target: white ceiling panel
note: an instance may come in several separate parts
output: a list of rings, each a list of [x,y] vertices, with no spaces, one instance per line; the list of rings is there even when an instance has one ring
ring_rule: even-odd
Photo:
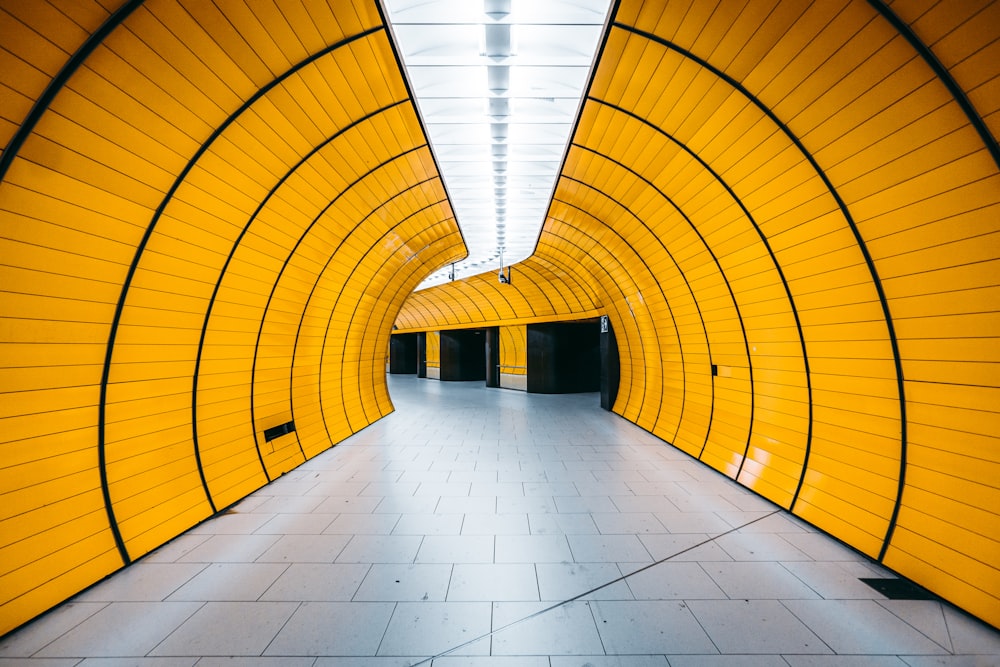
[[[427,278],[422,287],[495,269],[527,258],[534,250],[609,10],[609,0],[384,0],[390,25],[469,253],[466,259]]]

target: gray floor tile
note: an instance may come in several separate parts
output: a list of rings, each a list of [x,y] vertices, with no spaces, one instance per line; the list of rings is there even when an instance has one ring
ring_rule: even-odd
[[[325,498],[317,507],[315,511],[322,513],[345,514],[357,514],[355,513],[367,514],[373,512],[382,500],[380,496],[331,496]]]
[[[810,557],[797,549],[777,534],[763,533],[744,533],[736,532],[720,536],[716,543],[735,560],[740,561],[810,561]]]
[[[545,656],[519,656],[515,657],[505,656],[447,656],[434,659],[431,667],[549,667],[549,658]]]
[[[423,538],[418,536],[376,535],[355,535],[340,553],[336,562],[345,563],[408,563],[413,562]]]
[[[944,604],[935,600],[887,600],[875,600],[883,607],[939,645],[950,651],[954,651],[954,646],[950,636],[948,624],[945,618]]]
[[[133,658],[89,658],[79,663],[76,667],[191,667],[197,664],[205,664],[206,658],[191,656],[186,657],[155,657]]]
[[[446,496],[440,498],[435,507],[435,512],[439,514],[495,514],[497,507],[497,498],[492,496],[477,496],[473,497],[453,496]]]
[[[626,534],[630,535],[651,534],[660,534],[669,532],[650,512],[616,512],[612,513],[595,513],[591,515],[601,534]]]
[[[539,599],[538,585],[534,564],[455,564],[447,594],[448,601],[530,601]]]
[[[569,562],[573,560],[566,537],[561,535],[496,535],[495,562],[500,563],[532,563]]]
[[[409,497],[403,496],[385,496],[373,511],[377,514],[431,514],[435,513],[440,500],[439,497],[431,495]]]
[[[768,655],[711,655],[701,656],[689,655],[683,656],[672,655],[667,656],[671,667],[787,667],[788,656]]]
[[[582,656],[575,658],[560,656],[551,656],[551,667],[579,667],[583,666],[592,667],[669,667],[666,656],[617,656],[596,655],[592,656]]]
[[[929,655],[944,654],[946,650],[875,602],[866,600],[787,600],[784,605],[817,634],[838,654],[866,654],[877,655],[896,654]]]
[[[731,599],[814,599],[819,597],[815,591],[779,563],[769,562],[726,562],[704,563],[700,566]]]
[[[507,471],[502,472],[495,470],[472,470],[470,471],[452,471],[447,473],[447,477],[444,481],[466,483],[518,482],[523,481],[515,479],[500,479],[502,474],[508,474]],[[516,471],[509,471],[513,473]]]
[[[200,659],[197,663],[197,667],[313,667],[316,659],[312,657],[282,657],[278,658],[268,657],[255,657],[241,656],[237,658],[231,657],[207,657]]]
[[[320,497],[320,503],[323,496],[359,496],[369,485],[370,481],[349,481],[337,479],[338,480],[326,480],[317,482],[306,494],[304,497]],[[393,481],[391,478],[384,481]],[[398,476],[394,475],[390,476],[394,478]]]
[[[389,535],[400,518],[401,514],[383,513],[374,513],[372,514],[346,514],[340,515],[330,523],[323,532],[327,534],[366,535]]]
[[[731,530],[732,526],[720,516],[713,512],[691,512],[678,511],[674,512],[660,512],[655,515],[659,522],[671,533],[692,533],[716,535]]]
[[[293,563],[271,584],[259,599],[267,601],[346,601],[351,600],[370,568],[369,564],[333,564]]]
[[[253,533],[272,518],[274,514],[262,513],[245,513],[232,510],[206,520],[189,530],[189,534],[230,535],[247,535]],[[272,498],[268,498],[265,503]]]
[[[662,535],[648,534],[637,536],[655,561],[667,559],[681,561],[730,561],[734,559],[714,542],[712,536],[696,533],[682,533]]]
[[[948,605],[942,605],[954,649],[958,653],[977,655],[984,655],[996,657],[1000,656],[1000,632],[988,626],[984,623]],[[996,659],[997,664],[1000,665],[1000,659]]]
[[[370,496],[399,498],[410,499],[421,484],[420,482],[406,482],[399,480],[391,480],[393,481],[375,482],[369,482],[358,495],[361,496]]]
[[[296,562],[333,563],[352,537],[346,535],[296,535],[284,535],[258,558],[256,562],[266,562],[285,563]]]
[[[832,653],[831,649],[804,624],[778,601],[772,600],[695,600],[688,603],[689,608],[722,654],[813,654]]]
[[[106,657],[145,656],[176,628],[195,613],[202,605],[197,602],[162,602],[118,602],[108,605],[86,619],[35,654],[40,657]]]
[[[42,617],[22,627],[18,630],[0,637],[0,658],[9,658],[15,660],[33,655],[40,649],[92,616],[107,607],[109,603],[99,602],[80,602],[72,601],[56,608]]]
[[[471,513],[465,515],[461,531],[462,535],[526,535],[530,534],[527,514],[517,514]]]
[[[171,656],[259,656],[300,604],[295,602],[208,602],[152,651],[150,655]]]
[[[300,496],[308,494],[316,485],[316,481],[301,481],[296,479],[297,475],[293,474],[290,476],[278,479],[267,486],[265,491],[259,495],[266,496],[278,496],[282,495],[295,496]]]
[[[506,497],[497,497],[496,513],[508,514],[512,513],[521,514],[538,514],[557,513],[556,503],[551,496],[529,496],[517,497],[510,496]]]
[[[535,566],[537,574],[539,590],[542,600],[553,601],[570,600],[588,592],[587,600],[628,600],[634,598],[617,565],[613,563],[540,563]]]
[[[609,496],[595,495],[593,496],[554,496],[553,499],[559,513],[605,513],[618,511],[616,506],[612,501]]]
[[[741,509],[721,496],[694,496],[685,493],[684,495],[679,495],[665,494],[676,507],[678,511],[685,512],[731,512],[740,510]]]
[[[782,538],[813,559],[819,561],[858,561],[867,559],[867,557],[824,534],[804,532],[804,533],[783,534]]]
[[[210,565],[200,563],[161,563],[141,561],[82,593],[76,598],[76,602],[152,601],[157,601],[165,599]]]
[[[394,608],[394,603],[366,602],[303,602],[266,648],[265,654],[276,656],[374,656]]]
[[[170,595],[168,599],[175,601],[250,601],[258,599],[289,566],[285,564],[255,563],[216,563],[205,568],[194,577]]]
[[[591,611],[589,602],[576,602],[562,605],[542,613],[536,613],[546,608],[544,603],[509,603],[499,602],[494,605],[494,616],[493,655],[585,655],[603,652],[603,647]]]
[[[637,536],[633,535],[566,535],[575,562],[631,562],[636,563],[651,562],[652,558]]]
[[[663,562],[642,570],[628,576],[627,583],[635,598],[640,600],[711,599],[727,599],[726,594],[698,563],[690,562]]]
[[[529,527],[531,534],[550,534],[563,535],[578,534],[595,535],[600,533],[590,514],[566,514],[542,513],[540,514],[528,514]]]
[[[175,562],[182,558],[195,549],[211,539],[211,535],[203,535],[186,533],[175,538],[166,544],[160,547],[144,557],[142,561],[148,563],[157,562]]]
[[[373,564],[357,591],[353,599],[357,601],[419,601],[424,600],[441,601],[445,600],[453,567],[449,564]]]
[[[853,656],[831,655],[820,656],[816,655],[788,655],[783,657],[790,667],[905,667],[908,663],[902,658],[895,656]],[[938,667],[944,667],[945,663],[940,663],[935,661],[932,664]],[[976,667],[970,665],[966,667]]]
[[[253,561],[280,539],[279,535],[259,535],[224,534],[212,536],[207,540],[178,558],[176,562],[219,563],[223,562],[236,563],[248,563]]]
[[[509,496],[516,497],[525,495],[523,484],[514,482],[471,482],[471,486],[469,495],[474,497],[479,496]]]
[[[404,514],[400,518],[392,531],[392,535],[460,535],[463,523],[463,515],[453,514]]]
[[[782,564],[786,570],[792,573],[821,597],[828,599],[879,599],[883,596],[859,579],[872,576],[868,569],[856,562],[828,562],[790,561]]]
[[[417,602],[413,603],[399,603],[392,615],[378,651],[379,656],[405,656],[418,655],[433,656],[460,646],[452,655],[489,655],[490,647],[488,636],[491,623],[491,604],[487,602]],[[468,643],[486,635],[486,641]]]
[[[600,601],[591,603],[605,651],[608,655],[629,654],[708,654],[717,652],[714,644],[687,607],[687,603],[680,601]]]
[[[715,512],[734,528],[739,528],[741,533],[766,533],[789,534],[801,534],[811,532],[804,528],[798,522],[794,521],[787,515],[775,512],[776,508],[772,506],[763,510],[730,512]]]
[[[432,496],[436,497],[455,496],[470,496],[471,483],[463,482],[447,482],[439,483],[425,482],[419,484],[414,495],[421,496]]]
[[[494,536],[461,535],[459,536],[429,536],[424,538],[416,557],[416,562],[427,563],[492,563],[494,559]]]
[[[271,519],[257,530],[256,534],[275,534],[282,535],[305,534],[322,534],[338,516],[334,514],[300,514],[275,514]]]
[[[543,496],[552,497],[561,496],[579,496],[578,487],[572,482],[539,482],[537,483],[525,483],[523,486],[523,495],[532,497]]]
[[[309,514],[323,501],[323,497],[318,495],[303,495],[299,496],[289,495],[270,497],[251,511],[255,514],[261,513],[280,514]],[[314,487],[309,493],[315,492]]]
[[[628,513],[649,513],[654,514],[661,513],[678,513],[678,509],[666,496],[658,494],[650,495],[614,495],[610,497],[619,512]]]

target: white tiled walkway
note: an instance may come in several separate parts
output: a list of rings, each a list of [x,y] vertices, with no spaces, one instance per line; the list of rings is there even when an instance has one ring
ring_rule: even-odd
[[[395,376],[389,381],[397,412],[328,451],[23,629],[0,639],[0,665],[147,665],[159,667],[225,665],[507,667],[710,667],[727,666],[910,667],[1000,664],[1000,633],[937,601],[891,601],[859,581],[859,577],[892,576],[885,570],[615,415],[599,409],[597,395],[548,396],[485,388],[479,383],[450,383]]]

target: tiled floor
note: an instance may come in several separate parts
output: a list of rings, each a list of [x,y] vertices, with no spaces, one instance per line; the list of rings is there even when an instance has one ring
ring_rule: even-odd
[[[389,378],[397,412],[243,500],[232,511],[207,522],[0,642],[0,665],[147,665],[159,667],[229,665],[391,667],[418,664],[439,667],[736,667],[901,667],[1000,665],[1000,633],[937,601],[891,601],[859,581],[859,577],[892,576],[883,569],[599,406],[596,395],[547,396],[399,376]]]

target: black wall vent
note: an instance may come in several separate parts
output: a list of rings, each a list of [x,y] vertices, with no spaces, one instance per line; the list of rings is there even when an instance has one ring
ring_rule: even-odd
[[[285,423],[265,430],[264,435],[265,441],[268,442],[281,436],[296,431],[294,421],[290,421]]]

